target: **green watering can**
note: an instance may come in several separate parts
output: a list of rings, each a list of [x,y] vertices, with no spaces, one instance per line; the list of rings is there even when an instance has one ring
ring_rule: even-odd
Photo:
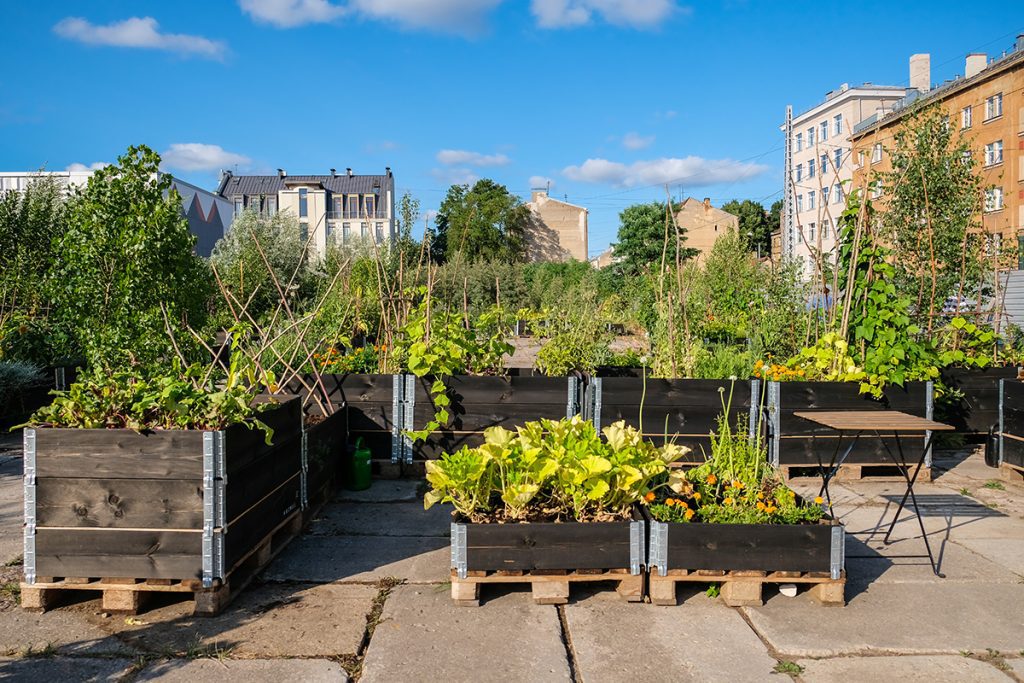
[[[372,455],[370,449],[365,446],[363,437],[358,437],[355,442],[354,450],[346,465],[345,480],[345,488],[356,491],[368,489],[372,482],[372,472],[371,463]]]

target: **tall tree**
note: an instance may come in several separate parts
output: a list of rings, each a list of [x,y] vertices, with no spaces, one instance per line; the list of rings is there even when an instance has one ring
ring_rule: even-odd
[[[458,254],[470,261],[482,259],[509,262],[525,261],[525,234],[530,218],[529,209],[504,186],[489,179],[481,179],[473,185],[451,185],[435,219],[435,233],[432,238],[431,250],[436,260],[455,260]]]
[[[889,153],[893,170],[875,175],[882,198],[876,203],[881,211],[885,237],[895,249],[895,280],[900,290],[911,294],[917,319],[930,329],[933,315],[940,312],[946,299],[962,291],[976,297],[981,274],[978,257],[980,243],[970,235],[971,228],[977,225],[981,207],[982,190],[978,173],[978,155],[972,152],[970,141],[963,136],[938,106],[932,105],[911,113],[895,134]]]
[[[672,217],[681,208],[674,204],[667,208],[665,203],[654,202],[630,206],[620,213],[620,226],[618,232],[618,242],[613,246],[617,266],[626,276],[659,270],[664,256],[666,265],[675,264],[677,259],[684,260],[696,255],[697,250],[685,247],[686,229],[676,225]]]
[[[69,322],[91,365],[110,368],[134,362],[146,363],[173,356],[174,351],[166,330],[168,321],[181,347],[189,347],[190,335],[182,330],[183,323],[201,326],[210,289],[209,271],[203,260],[194,254],[195,239],[182,212],[180,195],[171,189],[171,178],[159,172],[160,156],[146,146],[130,147],[116,164],[97,171],[83,190],[78,191],[69,202],[66,232],[58,238],[56,252],[60,255],[49,273],[51,294],[59,314]]]
[[[733,200],[723,204],[722,209],[727,212],[739,217],[739,236],[742,244],[749,250],[766,254],[770,252],[771,242],[771,231],[776,228],[771,225],[769,215],[758,201],[748,200]]]

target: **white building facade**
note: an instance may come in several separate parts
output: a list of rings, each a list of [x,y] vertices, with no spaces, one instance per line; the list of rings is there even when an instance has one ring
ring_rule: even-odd
[[[827,94],[823,102],[796,116],[792,115],[792,107],[788,107],[786,121],[782,127],[786,139],[784,200],[781,231],[782,255],[802,261],[805,275],[809,278],[819,271],[822,261],[833,262],[835,253],[837,220],[844,209],[853,174],[854,162],[851,151],[850,136],[855,126],[868,118],[885,113],[907,94],[905,87],[865,84],[854,88],[844,83],[840,88]],[[915,63],[912,57],[912,78]]]

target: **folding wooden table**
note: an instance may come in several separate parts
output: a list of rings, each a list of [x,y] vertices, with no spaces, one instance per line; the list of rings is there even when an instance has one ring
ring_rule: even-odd
[[[883,541],[888,545],[890,536],[909,497],[913,505],[921,530],[931,567],[937,576],[945,578],[938,570],[930,546],[920,510],[914,492],[914,484],[932,446],[936,432],[954,430],[952,426],[917,416],[897,411],[869,411],[849,410],[845,411],[806,411],[794,412],[796,416],[835,430],[838,434],[835,449],[827,468],[818,454],[818,468],[822,478],[822,485],[818,496],[824,494],[831,508],[829,484],[853,449],[862,434],[871,433],[879,438],[887,454],[903,475],[907,487]],[[925,437],[925,445],[912,473],[903,452],[901,436],[919,435]],[[843,439],[851,435],[854,439],[840,456]],[[896,454],[892,450],[884,437],[893,436],[896,447]]]

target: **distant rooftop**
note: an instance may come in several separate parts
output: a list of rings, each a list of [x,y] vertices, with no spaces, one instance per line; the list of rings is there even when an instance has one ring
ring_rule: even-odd
[[[394,192],[394,178],[389,169],[382,175],[357,175],[346,172],[323,175],[289,175],[282,171],[275,175],[235,175],[229,171],[223,174],[217,193],[222,196],[243,195],[275,194],[290,187],[306,184],[317,185],[333,193],[342,194],[372,194],[376,188],[380,193]]]

